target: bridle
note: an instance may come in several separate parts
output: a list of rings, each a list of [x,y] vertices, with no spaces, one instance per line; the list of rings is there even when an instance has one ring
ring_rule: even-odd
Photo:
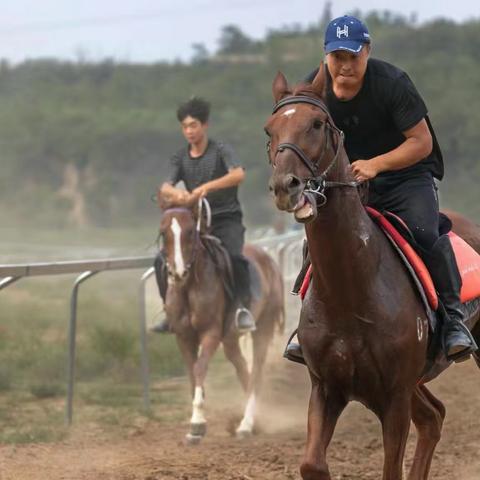
[[[193,247],[190,259],[185,265],[185,270],[184,279],[188,276],[190,270],[196,259],[200,242],[201,224],[203,209],[205,207],[207,229],[209,229],[211,224],[211,208],[209,203],[206,198],[198,199],[198,217],[196,225]],[[167,258],[165,258],[168,276],[173,279],[175,278],[175,274],[174,270],[169,263]],[[191,213],[190,209],[183,207],[173,207],[166,210],[164,212],[181,211],[187,211]]]
[[[333,132],[337,135],[337,144],[335,154],[332,160],[323,172],[319,173],[319,164],[329,148],[328,136],[326,134],[326,140],[322,151],[319,157],[316,161],[312,161],[299,146],[293,143],[286,142],[278,145],[272,163],[275,168],[275,160],[278,154],[288,149],[294,152],[311,173],[311,176],[305,179],[305,187],[304,192],[316,195],[320,198],[320,206],[325,204],[327,200],[325,193],[326,188],[341,187],[352,187],[356,188],[360,182],[353,181],[349,182],[327,181],[327,177],[337,162],[344,143],[344,133],[333,124],[329,113],[325,105],[321,100],[303,95],[294,95],[285,98],[276,103],[273,109],[272,115],[276,113],[278,110],[287,105],[303,103],[312,105],[322,110],[327,116],[327,121],[323,126]],[[270,141],[267,144],[267,151],[270,152]]]

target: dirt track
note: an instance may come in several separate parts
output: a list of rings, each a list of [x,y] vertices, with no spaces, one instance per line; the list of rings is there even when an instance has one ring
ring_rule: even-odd
[[[239,403],[228,401],[228,391],[214,392],[215,385],[210,385],[209,432],[201,445],[192,447],[183,445],[183,437],[187,428],[186,422],[180,425],[143,419],[135,426],[113,437],[95,425],[75,425],[67,441],[54,444],[11,446],[0,446],[0,480],[174,480],[276,480],[299,479],[298,468],[304,447],[304,426],[307,398],[306,376],[303,367],[284,364],[271,367],[261,415],[261,432],[251,439],[239,441],[231,437],[227,431],[229,421],[239,410]],[[433,463],[431,480],[478,480],[480,476],[480,416],[477,411],[480,404],[480,373],[474,363],[470,362],[452,368],[432,384],[432,390],[445,402],[447,413],[443,437],[437,449]],[[381,478],[382,448],[379,424],[373,415],[357,404],[352,404],[341,418],[329,451],[329,462],[333,479],[367,480]],[[412,456],[414,435],[412,432],[408,447],[407,468]]]

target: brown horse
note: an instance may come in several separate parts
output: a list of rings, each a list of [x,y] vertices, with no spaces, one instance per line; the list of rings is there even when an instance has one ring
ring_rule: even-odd
[[[198,208],[168,208],[163,213],[160,230],[162,236],[168,271],[168,285],[165,309],[171,330],[174,332],[189,373],[193,397],[191,427],[187,440],[194,443],[200,440],[206,432],[204,383],[209,361],[222,342],[226,358],[234,365],[240,383],[248,396],[243,418],[237,429],[237,435],[246,436],[252,433],[256,404],[262,380],[262,370],[276,325],[283,331],[284,319],[284,294],[282,277],[278,268],[270,256],[261,249],[251,245],[245,245],[244,254],[257,270],[260,281],[260,289],[257,299],[253,301],[251,310],[256,320],[256,330],[252,333],[253,351],[253,364],[251,374],[239,345],[239,335],[233,321],[235,311],[225,289],[225,276],[220,274],[219,269],[206,247],[206,242],[211,241],[203,234],[204,228],[198,220]]]
[[[303,303],[298,333],[312,385],[308,416],[308,430],[306,452],[300,469],[303,480],[327,480],[331,479],[326,459],[326,452],[339,416],[349,401],[359,401],[376,414],[382,424],[384,452],[383,480],[400,480],[407,437],[412,419],[418,433],[418,442],[408,480],[427,480],[435,445],[440,439],[445,410],[443,404],[423,384],[449,365],[445,362],[420,383],[423,374],[429,337],[427,316],[421,300],[406,269],[385,236],[367,215],[349,167],[349,162],[343,146],[343,134],[334,125],[323,100],[324,76],[321,68],[312,85],[300,85],[291,91],[284,76],[279,72],[273,83],[273,93],[276,106],[264,129],[269,136],[269,155],[273,170],[270,183],[279,210],[292,212],[297,220],[304,223],[313,269],[312,282]],[[480,230],[460,217],[453,216],[454,230],[480,252]],[[476,340],[480,335],[478,309],[469,322]]]

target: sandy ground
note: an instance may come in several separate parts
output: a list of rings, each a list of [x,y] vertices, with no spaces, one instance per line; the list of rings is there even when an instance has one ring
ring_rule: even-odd
[[[183,441],[188,419],[180,423],[154,421],[145,417],[133,428],[126,429],[115,435],[106,432],[96,424],[75,424],[66,440],[58,443],[14,446],[0,444],[0,480],[7,480],[228,480],[276,480],[301,479],[298,470],[305,444],[305,425],[308,388],[304,367],[285,363],[269,367],[264,397],[260,407],[260,432],[250,439],[238,440],[227,433],[232,417],[240,412],[240,398],[230,400],[228,388],[215,391],[215,382],[210,382],[208,394],[208,434],[199,446],[186,446]],[[480,417],[478,410],[480,403],[480,374],[475,363],[471,361],[451,368],[431,384],[432,391],[446,404],[447,414],[442,440],[436,450],[430,478],[437,480],[478,480],[480,476]],[[351,404],[342,416],[329,449],[329,462],[332,479],[368,480],[381,478],[383,454],[379,423],[374,416],[359,404]],[[408,447],[406,462],[407,469],[412,457],[415,435],[412,427]]]

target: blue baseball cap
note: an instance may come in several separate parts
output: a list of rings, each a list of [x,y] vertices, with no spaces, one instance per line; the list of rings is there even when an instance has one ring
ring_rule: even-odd
[[[360,20],[352,16],[345,15],[332,20],[328,25],[325,34],[325,40],[324,44],[326,55],[337,50],[342,50],[357,54],[361,51],[364,45],[370,43],[370,36],[366,25]]]

